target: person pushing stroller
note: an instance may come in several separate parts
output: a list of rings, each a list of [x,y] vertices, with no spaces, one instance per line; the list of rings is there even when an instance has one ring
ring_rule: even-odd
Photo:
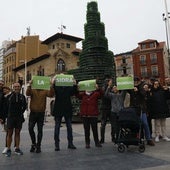
[[[119,91],[117,87],[118,86],[113,86],[113,88],[112,85],[112,81],[111,78],[108,82],[108,86],[105,92],[105,94],[109,99],[110,97],[111,103],[111,117],[110,115],[112,129],[113,139],[114,143],[117,138],[118,136],[118,119],[119,113],[124,107],[124,101],[126,93],[126,91]],[[111,86],[112,88],[112,89],[111,90]]]

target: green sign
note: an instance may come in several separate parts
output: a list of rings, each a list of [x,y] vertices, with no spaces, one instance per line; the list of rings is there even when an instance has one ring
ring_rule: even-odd
[[[78,84],[79,86],[79,90],[82,91],[92,91],[96,90],[96,80],[94,79],[95,80],[90,80],[80,81]]]
[[[117,77],[116,81],[117,83],[117,87],[119,90],[123,90],[132,89],[134,88],[134,82],[133,77]]]
[[[58,74],[55,76],[55,86],[73,86],[73,75]]]
[[[50,77],[42,76],[33,76],[32,78],[33,82],[32,85],[32,89],[36,89],[49,90],[50,88]]]

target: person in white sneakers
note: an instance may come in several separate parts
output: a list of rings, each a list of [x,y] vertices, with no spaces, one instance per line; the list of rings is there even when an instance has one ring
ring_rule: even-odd
[[[4,126],[4,127],[8,125],[6,125],[6,121],[8,114],[8,109],[7,108],[9,96],[10,96],[11,92],[10,88],[6,86],[4,86],[3,89],[3,95],[4,93],[3,99],[3,103],[2,101],[3,105],[3,110],[2,108],[3,112],[3,118],[2,123]],[[6,154],[7,150],[8,150],[7,145],[7,128],[4,128],[4,129],[6,133],[6,142],[5,140],[6,145],[3,151],[2,150],[2,154]]]
[[[150,108],[151,118],[154,119],[155,131],[155,142],[159,142],[159,136],[161,135],[163,140],[168,141],[170,141],[170,137],[169,139],[166,133],[166,118],[170,117],[170,112],[168,107],[167,100],[170,99],[170,92],[168,88],[169,87],[162,87],[159,82],[158,80],[155,80],[152,87],[151,88],[149,97],[150,103]]]

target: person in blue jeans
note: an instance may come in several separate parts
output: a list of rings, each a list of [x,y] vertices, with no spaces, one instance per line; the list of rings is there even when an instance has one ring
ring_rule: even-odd
[[[140,116],[142,124],[142,129],[143,127],[145,137],[148,145],[153,146],[155,145],[153,141],[151,136],[149,127],[147,119],[147,97],[146,92],[144,88],[144,86],[146,83],[139,81],[141,80],[137,77],[135,77],[134,80],[134,89],[128,91],[130,95],[130,105],[131,107],[135,107],[136,109],[136,111]]]
[[[55,151],[59,151],[60,149],[60,137],[59,139],[61,123],[63,117],[64,117],[67,129],[67,135],[68,145],[68,149],[76,149],[76,148],[73,143],[73,139],[72,121],[72,109],[71,96],[75,95],[78,92],[77,89],[76,81],[73,86],[67,86],[69,87],[63,86],[55,86],[55,82],[53,82],[53,84],[55,95],[55,100],[54,105],[53,112],[55,123],[54,135],[55,145]]]

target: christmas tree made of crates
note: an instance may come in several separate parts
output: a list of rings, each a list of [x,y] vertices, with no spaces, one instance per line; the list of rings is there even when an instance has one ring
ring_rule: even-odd
[[[98,11],[98,7],[97,2],[92,1],[87,4],[87,12],[86,16],[87,22],[84,26],[85,38],[82,43],[82,52],[80,53],[79,64],[79,68],[74,70],[70,70],[69,73],[73,74],[75,78],[79,81],[83,80],[98,79],[101,85],[106,75],[108,75],[115,79],[115,70],[114,57],[113,52],[109,51],[108,48],[108,41],[106,37],[105,36],[105,28],[104,24],[100,20],[100,14]]]

